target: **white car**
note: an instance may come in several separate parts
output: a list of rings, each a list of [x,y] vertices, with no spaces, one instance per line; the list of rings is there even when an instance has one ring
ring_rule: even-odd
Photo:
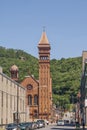
[[[63,126],[64,124],[64,120],[58,120],[57,123],[58,126]]]

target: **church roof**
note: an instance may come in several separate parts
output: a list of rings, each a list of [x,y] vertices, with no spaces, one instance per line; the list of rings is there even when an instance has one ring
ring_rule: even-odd
[[[49,44],[49,42],[45,31],[43,31],[41,38],[39,42],[39,44]]]

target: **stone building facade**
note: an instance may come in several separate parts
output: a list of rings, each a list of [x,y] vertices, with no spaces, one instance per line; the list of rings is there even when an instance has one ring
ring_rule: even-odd
[[[26,114],[26,109],[25,102],[26,92],[24,87],[18,83],[16,82],[12,79],[7,76],[2,72],[2,68],[0,66],[0,124],[5,124],[12,123],[18,119],[19,120],[22,122],[28,119],[25,119],[28,117],[29,119],[29,114],[27,117]],[[18,118],[17,118],[16,114],[17,115],[18,112]]]

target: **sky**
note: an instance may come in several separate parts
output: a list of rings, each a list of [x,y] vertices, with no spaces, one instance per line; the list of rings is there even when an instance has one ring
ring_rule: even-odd
[[[22,50],[38,58],[38,49],[37,47],[43,31],[43,27],[45,27],[45,29],[49,42],[51,46],[51,53],[50,57],[51,59],[72,58],[82,56],[82,51],[86,51],[87,49],[87,0],[0,0],[0,46],[2,46],[6,48],[11,48],[15,49]]]

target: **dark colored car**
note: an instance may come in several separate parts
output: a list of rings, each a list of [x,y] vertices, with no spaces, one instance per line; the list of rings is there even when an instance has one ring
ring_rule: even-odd
[[[20,130],[29,130],[29,125],[25,122],[21,123],[19,123]]]
[[[36,121],[35,123],[37,124],[37,128],[42,128],[43,126],[43,124],[42,123],[38,121],[39,122]]]
[[[6,130],[20,130],[20,129],[19,125],[18,125],[14,123],[8,123],[10,124],[6,125]]]
[[[26,130],[33,130],[37,128],[37,125],[33,122],[26,122],[25,121],[26,127],[27,125]]]

